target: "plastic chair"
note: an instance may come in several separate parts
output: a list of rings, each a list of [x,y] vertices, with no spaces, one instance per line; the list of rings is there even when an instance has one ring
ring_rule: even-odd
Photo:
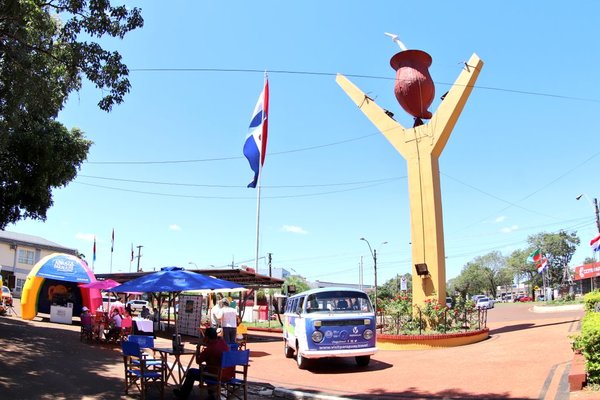
[[[218,374],[214,376],[207,374],[203,375],[203,383],[209,387],[214,387],[216,392],[224,396],[228,399],[234,398],[247,400],[247,376],[249,361],[250,350],[244,350],[242,351],[228,351],[222,353],[221,364]],[[233,378],[230,377],[233,368]]]
[[[93,337],[93,320],[91,315],[88,314],[81,317],[81,322],[80,341],[87,339],[88,341],[92,341]]]
[[[246,350],[248,337],[248,329],[245,324],[241,323],[239,323],[237,328],[236,335],[236,342],[238,345],[238,350]]]
[[[155,354],[153,350],[151,354],[143,350],[150,349],[154,348],[154,340],[153,336],[139,335],[130,335],[127,337],[127,341],[138,343],[142,351],[142,355],[146,358],[146,365],[150,367],[162,366],[162,360],[155,358]],[[138,361],[134,360],[134,364]]]
[[[126,318],[123,318],[121,322],[121,329],[120,334],[118,340],[122,342],[127,337],[132,333],[132,328],[133,324],[131,316]]]
[[[155,365],[151,367],[148,365],[148,361],[142,352],[139,344],[134,341],[124,341],[121,343],[123,355],[125,378],[125,394],[129,396],[129,389],[134,386],[139,390],[142,400],[144,400],[149,387],[158,385],[160,390],[160,398],[162,399],[164,395],[164,366],[161,361],[160,367]]]

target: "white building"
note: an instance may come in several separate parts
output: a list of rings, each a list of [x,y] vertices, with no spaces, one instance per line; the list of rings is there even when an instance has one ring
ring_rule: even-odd
[[[52,253],[58,252],[67,254],[78,255],[78,250],[65,247],[58,244],[37,236],[5,231],[0,231],[0,272],[2,276],[4,284],[10,288],[17,297],[19,297],[27,276],[35,264],[42,258]]]

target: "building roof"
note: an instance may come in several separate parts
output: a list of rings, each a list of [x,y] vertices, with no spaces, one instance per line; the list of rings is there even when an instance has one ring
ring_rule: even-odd
[[[206,275],[236,283],[243,287],[259,289],[266,288],[280,288],[284,282],[284,280],[259,274],[241,269],[196,269],[188,271]],[[120,283],[123,283],[136,278],[155,272],[154,270],[149,272],[118,273],[98,274],[95,275],[97,279],[112,279]]]
[[[0,243],[37,247],[45,249],[54,250],[71,254],[77,254],[77,249],[69,248],[41,237],[37,236],[14,232],[0,230]]]

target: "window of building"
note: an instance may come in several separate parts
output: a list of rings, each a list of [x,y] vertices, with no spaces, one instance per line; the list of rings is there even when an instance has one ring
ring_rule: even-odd
[[[18,278],[17,277],[16,282],[15,290],[19,292],[22,292],[24,286],[26,281],[26,279],[22,279]]]
[[[34,265],[34,259],[35,255],[34,251],[28,250],[22,250],[20,249],[18,253],[18,262],[24,264]]]

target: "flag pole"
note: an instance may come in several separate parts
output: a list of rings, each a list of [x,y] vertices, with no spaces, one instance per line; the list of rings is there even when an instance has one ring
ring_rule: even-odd
[[[262,150],[265,148],[262,141],[268,139],[265,137],[261,137],[261,148],[263,148],[259,152],[258,173],[257,186],[257,200],[256,223],[256,236],[255,259],[255,273],[258,273],[258,264],[260,244],[260,211],[261,189],[262,166],[263,160],[265,155]],[[265,118],[268,118],[268,109],[263,109],[263,119],[262,123],[264,128],[264,122]],[[255,289],[254,294],[254,306],[258,305],[257,304],[257,292]],[[266,70],[264,76],[263,89],[266,85],[267,79],[268,79]],[[266,103],[265,107],[268,107],[268,103]],[[266,92],[264,96],[267,96]]]
[[[111,248],[110,266],[110,273],[112,273],[113,260],[114,242],[114,228],[112,231]]]

